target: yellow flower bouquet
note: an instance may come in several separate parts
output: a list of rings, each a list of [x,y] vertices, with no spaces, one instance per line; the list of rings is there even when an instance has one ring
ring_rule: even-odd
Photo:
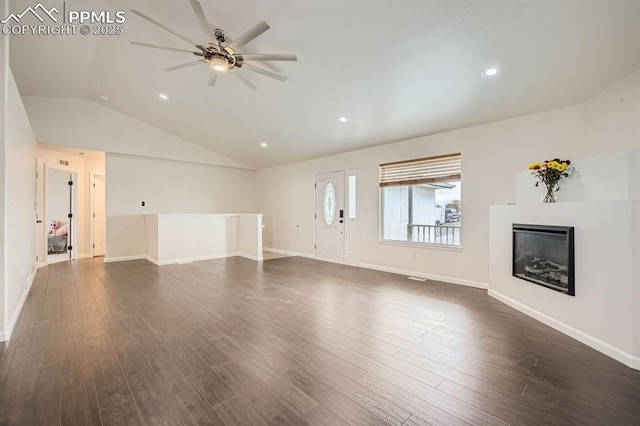
[[[529,165],[528,168],[537,179],[536,186],[542,183],[546,186],[546,193],[542,202],[549,203],[557,202],[557,192],[559,189],[559,181],[563,178],[568,177],[572,169],[570,160],[561,160],[557,158],[550,160],[546,160],[543,162],[535,162]]]

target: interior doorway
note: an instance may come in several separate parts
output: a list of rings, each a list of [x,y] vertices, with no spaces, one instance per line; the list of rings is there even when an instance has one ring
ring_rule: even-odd
[[[45,264],[49,264],[76,259],[74,248],[76,242],[77,224],[76,220],[77,202],[77,173],[50,167],[45,165],[44,200],[45,212],[44,216],[45,232]]]
[[[91,174],[91,185],[90,189],[91,195],[90,218],[91,252],[93,257],[105,256],[106,219],[105,190],[105,175],[99,174]]]

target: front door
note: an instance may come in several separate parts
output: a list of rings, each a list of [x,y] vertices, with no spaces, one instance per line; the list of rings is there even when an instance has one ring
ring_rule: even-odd
[[[316,247],[315,256],[319,259],[343,263],[344,257],[344,171],[325,173],[316,175],[316,212],[315,217],[316,227]]]

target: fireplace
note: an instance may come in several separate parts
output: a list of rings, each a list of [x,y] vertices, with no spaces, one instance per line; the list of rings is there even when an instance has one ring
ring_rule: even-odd
[[[513,276],[575,297],[574,250],[574,227],[521,224],[513,224],[513,257]]]

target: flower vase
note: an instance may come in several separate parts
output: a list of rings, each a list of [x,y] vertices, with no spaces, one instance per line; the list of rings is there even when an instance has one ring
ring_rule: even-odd
[[[553,203],[557,202],[557,192],[559,188],[559,186],[557,183],[553,183],[546,186],[546,191],[542,198],[543,203]]]

